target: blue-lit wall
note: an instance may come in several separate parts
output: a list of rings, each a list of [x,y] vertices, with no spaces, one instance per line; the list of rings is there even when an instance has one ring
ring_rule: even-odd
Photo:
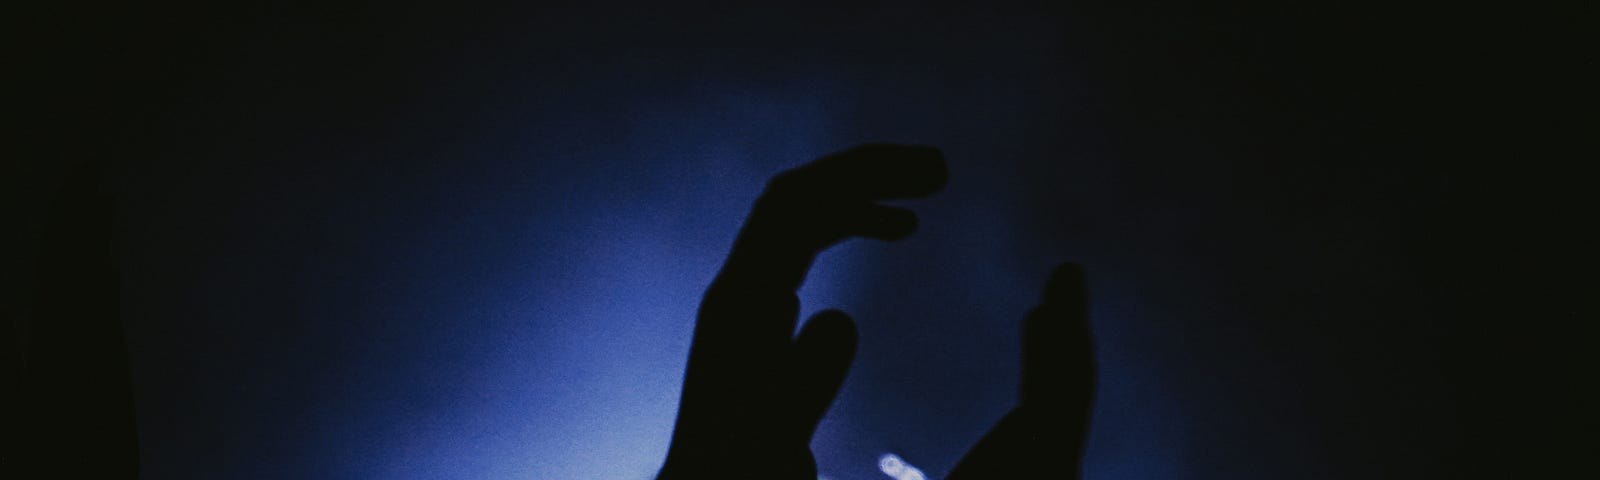
[[[1392,194],[1442,188],[1414,167],[1320,160],[1340,141],[1307,137],[1277,109],[1306,99],[1249,83],[1277,77],[1224,65],[1196,65],[1183,49],[1227,48],[1214,39],[1156,37],[1147,25],[1196,25],[1182,21],[1085,17],[1090,10],[889,4],[832,8],[728,7],[722,9],[369,6],[215,12],[170,26],[199,36],[166,39],[183,54],[161,59],[152,119],[135,127],[147,147],[119,162],[127,314],[145,478],[312,479],[649,479],[667,449],[696,306],[752,201],[770,174],[866,141],[925,143],[943,147],[953,175],[946,192],[911,205],[922,218],[918,234],[894,245],[854,240],[823,255],[802,291],[803,315],[836,306],[856,316],[862,336],[855,367],[813,443],[823,474],[834,480],[879,479],[878,458],[889,451],[937,478],[1008,408],[1015,392],[1018,324],[1054,263],[1074,259],[1089,271],[1101,379],[1086,467],[1087,479],[1369,478],[1374,464],[1398,473],[1424,471],[1441,457],[1408,445],[1443,445],[1452,434],[1435,356],[1419,301],[1392,293],[1417,290],[1405,220],[1429,201],[1391,202]],[[1399,417],[1412,427],[1397,435],[1383,424]]]

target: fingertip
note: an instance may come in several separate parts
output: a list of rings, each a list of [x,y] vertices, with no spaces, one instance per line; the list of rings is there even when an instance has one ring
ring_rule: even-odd
[[[835,398],[847,377],[856,351],[857,333],[854,323],[846,313],[831,309],[814,314],[802,328],[795,342],[796,353],[793,374],[792,394],[784,400],[793,406],[795,426],[805,439],[809,438]]]
[[[1084,275],[1082,266],[1074,262],[1063,262],[1055,267],[1052,271],[1052,278],[1058,278],[1073,277],[1080,278]]]
[[[924,145],[917,145],[916,148],[922,149],[921,155],[928,159],[929,167],[928,180],[930,189],[929,193],[935,192],[941,189],[948,183],[950,175],[948,163],[942,151],[936,147]]]
[[[1046,283],[1043,293],[1043,303],[1048,303],[1064,305],[1081,302],[1084,296],[1085,282],[1085,275],[1081,265],[1070,262],[1066,262],[1059,265],[1054,269]]]
[[[851,317],[844,312],[836,309],[827,309],[812,316],[801,329],[797,343],[814,345],[823,344],[836,348],[847,348],[853,351],[858,338],[858,332]]]

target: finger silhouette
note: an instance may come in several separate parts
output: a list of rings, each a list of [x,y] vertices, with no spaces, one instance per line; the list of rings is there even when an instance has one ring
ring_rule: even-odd
[[[759,475],[765,478],[815,478],[815,462],[809,450],[810,437],[842,383],[855,349],[856,335],[852,321],[843,312],[827,311],[815,316],[795,339],[799,305],[796,293],[817,253],[851,236],[892,240],[907,236],[916,228],[916,218],[909,210],[872,203],[879,200],[926,196],[940,189],[947,177],[941,153],[930,146],[864,145],[837,153],[776,176],[756,201],[723,266],[702,299],[671,447],[659,478],[693,478]]]
[[[798,288],[815,254],[836,242],[854,236],[890,239],[905,237],[916,227],[915,216],[907,210],[873,204],[875,200],[914,198],[932,194],[942,187],[948,176],[941,153],[933,147],[881,145],[865,145],[828,156],[775,177],[757,201],[718,278],[718,283],[728,283],[791,292]]]
[[[803,166],[780,174],[769,183],[768,193],[783,196],[800,192],[800,196],[814,196],[804,192],[822,193],[829,197],[864,200],[880,200],[921,197],[933,194],[940,190],[948,178],[940,150],[930,146],[892,145],[888,144],[867,144],[829,155]]]
[[[1087,295],[1083,271],[1078,265],[1067,263],[1056,268],[1046,286],[1040,304],[1029,314],[1024,324],[1023,355],[1020,400],[1023,405],[1038,404],[1050,407],[1047,411],[1075,412],[1080,413],[1087,410],[1094,386],[1093,355],[1087,319]]]
[[[853,322],[847,314],[837,310],[828,310],[815,315],[804,325],[795,342],[794,391],[791,397],[796,420],[801,436],[809,439],[842,385],[856,351],[857,333]]]
[[[946,478],[952,480],[1007,478],[1049,478],[1075,479],[1081,476],[1081,461],[1095,382],[1091,340],[1087,320],[1087,294],[1082,268],[1069,262],[1056,268],[1047,283],[1040,304],[1031,311],[1023,326],[1022,370],[1019,402],[957,465]]]

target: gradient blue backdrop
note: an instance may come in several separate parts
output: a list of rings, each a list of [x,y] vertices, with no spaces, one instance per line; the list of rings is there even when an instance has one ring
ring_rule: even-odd
[[[1209,24],[1036,7],[936,7],[888,2],[827,8],[311,6],[229,10],[172,23],[175,73],[159,80],[157,117],[134,128],[148,146],[120,164],[127,306],[145,478],[434,479],[438,478],[639,479],[652,477],[667,447],[696,305],[766,177],[820,155],[866,141],[930,143],[945,149],[953,178],[945,193],[910,205],[922,216],[922,230],[898,245],[852,241],[822,256],[802,293],[804,314],[834,306],[855,314],[863,337],[856,365],[813,443],[824,474],[835,480],[873,480],[879,455],[892,452],[937,477],[1009,407],[1015,390],[1018,325],[1052,264],[1075,259],[1089,270],[1101,379],[1086,467],[1088,479],[1366,478],[1375,464],[1397,473],[1425,471],[1440,458],[1413,448],[1444,448],[1453,434],[1429,322],[1407,319],[1427,304],[1395,293],[1418,290],[1404,224],[1442,184],[1412,166],[1290,160],[1301,145],[1339,146],[1278,115],[1301,98],[1276,75],[1183,56],[1233,39],[1163,36],[1148,26]],[[1423,192],[1411,203],[1388,200],[1398,191]]]

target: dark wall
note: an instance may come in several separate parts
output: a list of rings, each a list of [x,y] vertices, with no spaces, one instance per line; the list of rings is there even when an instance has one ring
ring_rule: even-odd
[[[71,166],[95,163],[116,206],[115,249],[142,468],[146,478],[648,477],[665,451],[696,301],[766,176],[865,140],[938,144],[952,163],[949,190],[916,205],[923,230],[902,244],[850,243],[824,257],[802,295],[806,312],[839,305],[861,319],[862,354],[814,445],[824,474],[836,479],[878,478],[876,456],[893,451],[932,474],[945,471],[1008,406],[1014,392],[1017,324],[1051,265],[1070,258],[1087,266],[1102,379],[1085,471],[1089,478],[1529,478],[1573,469],[1589,367],[1587,177],[1579,173],[1584,56],[1573,53],[1580,11],[1474,10],[1458,5],[1289,6],[1052,4],[948,7],[898,3],[694,7],[334,5],[47,6],[16,16],[22,152],[6,163],[7,251],[10,370],[20,398],[49,398],[27,372],[73,372],[36,353],[79,346],[34,299],[51,284],[52,198],[74,184]],[[74,416],[15,403],[11,422]]]

